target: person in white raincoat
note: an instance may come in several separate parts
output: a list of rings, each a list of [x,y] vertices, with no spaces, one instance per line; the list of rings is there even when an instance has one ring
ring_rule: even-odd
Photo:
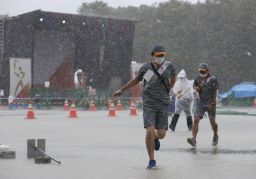
[[[173,88],[173,92],[176,97],[175,108],[175,113],[172,118],[171,125],[170,123],[169,128],[173,131],[175,131],[176,125],[180,116],[180,114],[182,110],[185,112],[187,121],[187,126],[190,131],[192,128],[192,124],[191,105],[193,100],[192,87],[191,82],[187,79],[185,70],[183,68],[179,73],[177,77],[177,80]]]

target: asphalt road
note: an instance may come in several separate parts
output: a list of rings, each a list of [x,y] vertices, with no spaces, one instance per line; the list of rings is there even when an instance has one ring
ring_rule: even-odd
[[[51,110],[37,110],[35,113],[37,119],[33,120],[25,120],[26,110],[19,110],[13,111],[0,109],[0,143],[9,145],[11,150],[16,151],[16,159],[0,159],[0,179],[94,179],[176,179],[181,179],[185,178],[198,179],[256,179],[256,126],[256,120],[255,116],[238,116],[218,115],[217,120],[219,127],[219,146],[213,149],[211,145],[213,134],[208,119],[204,118],[201,122],[197,141],[198,143],[197,148],[193,148],[186,142],[186,138],[192,135],[186,128],[185,116],[181,116],[175,132],[168,131],[165,139],[161,140],[161,150],[155,153],[158,169],[154,171],[149,171],[145,169],[148,161],[144,140],[145,136],[145,130],[143,129],[142,112],[136,117],[130,117],[128,111],[124,111],[117,113],[117,117],[111,118],[107,116],[107,111],[87,112],[89,111],[78,111],[78,119],[68,119],[68,114],[61,109]],[[53,162],[50,164],[35,164],[33,159],[27,159],[27,139],[35,139],[41,138],[46,139],[46,153],[61,161],[61,165]]]

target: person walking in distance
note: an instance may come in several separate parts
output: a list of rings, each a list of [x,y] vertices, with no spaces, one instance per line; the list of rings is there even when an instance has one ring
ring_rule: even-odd
[[[160,143],[159,139],[163,139],[166,134],[166,130],[168,130],[168,107],[170,102],[169,91],[173,86],[175,82],[175,69],[170,61],[166,61],[166,52],[164,47],[158,45],[153,48],[151,53],[152,61],[143,65],[139,70],[137,76],[133,79],[128,82],[123,86],[112,94],[115,97],[120,96],[123,92],[142,81],[142,79],[144,83],[143,94],[143,111],[144,127],[146,130],[146,139],[145,137],[146,146],[149,158],[149,162],[146,169],[156,169],[156,161],[154,155],[154,150],[158,151],[160,148]]]
[[[209,71],[208,65],[205,63],[201,63],[198,69],[199,75],[195,78],[193,86],[194,90],[198,93],[198,99],[196,100],[194,116],[194,120],[192,130],[192,138],[187,138],[187,142],[193,146],[196,146],[197,142],[196,139],[198,131],[200,119],[201,120],[207,110],[208,114],[211,125],[214,135],[213,134],[212,146],[217,146],[219,137],[218,134],[218,126],[216,122],[216,100],[217,92],[219,88],[219,85],[216,77],[215,76],[210,74]]]
[[[182,110],[185,112],[187,121],[187,126],[190,131],[192,128],[192,123],[191,106],[193,99],[192,90],[192,86],[191,82],[187,79],[185,70],[183,68],[177,76],[177,80],[173,88],[173,92],[176,97],[175,104],[175,112],[172,118],[171,125],[170,123],[169,128],[173,131],[175,131],[176,125],[180,116],[180,114]]]

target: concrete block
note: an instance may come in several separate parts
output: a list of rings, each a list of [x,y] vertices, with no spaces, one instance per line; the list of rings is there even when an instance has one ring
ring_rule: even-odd
[[[35,163],[40,164],[47,164],[51,163],[51,158],[47,157],[37,157],[33,160],[35,160]]]
[[[45,139],[28,139],[27,142],[27,158],[33,158],[40,157],[44,157],[44,154],[40,153],[39,151],[34,148],[37,147],[43,151],[45,152],[45,141],[46,143]]]
[[[14,151],[5,151],[1,153],[0,158],[5,159],[15,159],[16,157],[16,152]]]
[[[0,144],[0,154],[5,151],[9,151],[9,146],[8,145]]]

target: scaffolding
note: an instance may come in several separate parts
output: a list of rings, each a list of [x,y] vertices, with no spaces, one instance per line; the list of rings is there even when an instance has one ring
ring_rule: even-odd
[[[1,15],[0,18],[0,59],[2,62],[3,59],[3,57],[4,53],[3,55],[4,51],[4,25],[6,16]]]
[[[3,62],[4,52],[4,34],[5,36],[4,28],[5,20],[7,16],[5,15],[0,15],[0,62],[4,63]],[[0,74],[1,74],[3,69],[2,68],[3,65],[0,65],[1,66],[0,69]]]

